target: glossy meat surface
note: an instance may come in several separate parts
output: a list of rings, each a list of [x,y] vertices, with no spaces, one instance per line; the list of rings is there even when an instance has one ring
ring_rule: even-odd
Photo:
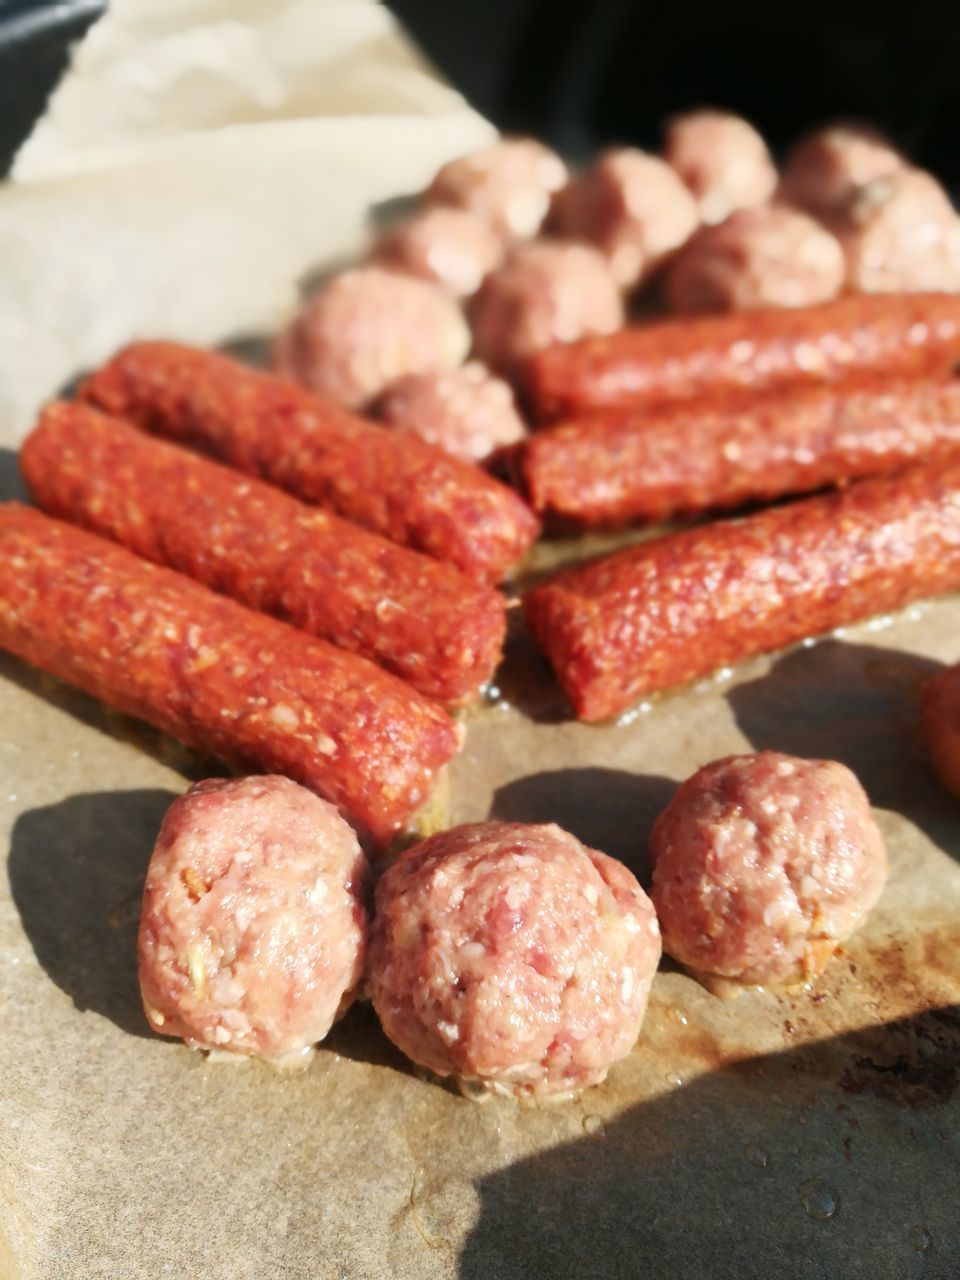
[[[202,781],[173,803],[165,816],[147,872],[138,938],[139,978],[146,1016],[153,1030],[185,1039],[194,1046],[270,1058],[292,1056],[324,1038],[337,1016],[349,1005],[362,975],[367,933],[367,867],[355,835],[333,806],[283,776]]]
[[[650,901],[625,865],[585,847],[557,826],[488,822],[448,830],[406,851],[378,882],[367,987],[388,1036],[414,1061],[441,1075],[453,1075],[497,1093],[542,1095],[572,1092],[603,1080],[612,1064],[630,1052],[639,1031],[660,952],[659,930]]]
[[[48,407],[21,450],[21,467],[34,498],[49,513],[116,540],[147,559],[174,568],[218,591],[371,660],[410,682],[419,691],[451,706],[469,700],[492,675],[501,654],[505,625],[505,603],[500,593],[471,581],[451,566],[398,545],[324,511],[304,505],[282,491],[148,435],[82,404],[60,403]]]
[[[302,783],[339,807],[364,835],[387,841],[428,797],[440,769],[461,745],[459,729],[443,710],[373,664],[218,595],[178,573],[150,564],[120,546],[16,504],[0,505],[0,647],[121,711],[139,718],[196,749],[244,769],[282,774]]]
[[[149,342],[126,347],[82,385],[79,395],[108,413],[130,420],[149,431],[210,453],[244,472],[255,475],[384,536],[452,563],[471,577],[499,582],[525,553],[537,534],[537,522],[518,495],[477,469],[412,436],[387,431],[278,378],[245,367],[221,355],[173,343]]]
[[[800,759],[772,752],[726,758],[703,767],[683,784],[654,825],[649,846],[654,867],[653,896],[668,953],[695,970],[750,983],[800,981],[820,973],[839,945],[857,929],[879,897],[889,872],[885,846],[862,787],[850,770],[838,762]]]

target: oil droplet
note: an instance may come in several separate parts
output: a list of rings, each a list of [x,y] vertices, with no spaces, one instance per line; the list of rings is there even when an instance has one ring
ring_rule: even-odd
[[[622,727],[631,725],[639,718],[649,713],[652,709],[652,703],[647,701],[642,701],[622,714],[615,722],[617,725]]]
[[[744,1153],[748,1161],[757,1168],[767,1168],[769,1161],[769,1156],[767,1151],[759,1147],[749,1144],[744,1147]]]
[[[797,1186],[798,1196],[808,1217],[815,1221],[827,1221],[835,1216],[840,1206],[840,1196],[825,1180],[814,1178]]]
[[[669,1008],[668,1013],[669,1017],[680,1025],[685,1027],[688,1023],[688,1019],[685,1013],[678,1007],[674,1006]]]
[[[913,1226],[908,1233],[908,1239],[911,1246],[917,1253],[926,1253],[932,1248],[933,1242],[931,1235],[923,1226]]]
[[[584,1117],[582,1121],[582,1127],[585,1133],[591,1136],[602,1136],[605,1132],[605,1126],[602,1117],[596,1114],[589,1114]]]
[[[683,1086],[683,1080],[678,1074],[671,1074],[666,1077],[667,1084],[672,1088],[677,1088]]]

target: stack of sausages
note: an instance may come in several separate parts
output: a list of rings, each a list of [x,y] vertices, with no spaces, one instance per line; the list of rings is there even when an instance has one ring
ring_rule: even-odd
[[[645,695],[744,657],[960,585],[960,315],[960,298],[945,291],[896,295],[864,282],[880,259],[857,240],[863,276],[829,288],[797,289],[798,262],[751,292],[772,245],[803,241],[774,235],[762,219],[816,215],[821,235],[847,235],[846,255],[876,209],[888,239],[908,216],[932,219],[929,181],[874,135],[834,129],[805,142],[779,176],[756,131],[723,113],[700,113],[673,123],[662,159],[621,148],[575,179],[546,146],[510,140],[444,168],[411,218],[373,246],[368,264],[331,279],[276,342],[274,375],[172,342],[137,342],[83,382],[76,402],[49,405],[22,450],[23,474],[44,515],[12,504],[0,509],[0,645],[221,759],[294,777],[335,803],[372,843],[387,843],[424,801],[463,737],[448,711],[474,699],[501,659],[507,603],[498,589],[536,540],[542,520],[585,528],[708,516],[808,494],[792,504],[694,527],[560,574],[524,597],[524,613],[581,718],[606,720]],[[728,313],[623,327],[625,294],[655,279],[680,280]],[[476,464],[492,457],[514,487]],[[956,229],[942,209],[942,246]],[[538,428],[530,435],[513,390]],[[881,200],[877,181],[900,193]]]
[[[739,660],[960,586],[960,383],[951,373],[960,356],[960,301],[946,294],[897,297],[851,297],[813,308],[662,323],[543,352],[528,367],[530,398],[542,416],[566,415],[533,438],[519,456],[518,469],[535,509],[587,526],[695,515],[826,489],[830,492],[744,516],[677,532],[559,574],[525,596],[526,617],[580,717],[594,722],[616,716],[640,697]]]
[[[13,504],[0,508],[0,646],[200,749],[240,766],[286,774],[337,804],[371,842],[386,843],[428,797],[439,771],[458,750],[463,733],[445,709],[474,698],[499,661],[505,628],[505,599],[494,586],[528,549],[538,524],[520,497],[486,473],[414,438],[393,435],[268,374],[245,369],[224,357],[162,342],[129,347],[85,383],[77,402],[51,404],[24,445],[20,463],[32,493],[47,515]]]

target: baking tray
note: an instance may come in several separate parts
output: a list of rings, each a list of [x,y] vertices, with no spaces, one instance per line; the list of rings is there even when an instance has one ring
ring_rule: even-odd
[[[866,785],[890,849],[893,875],[877,909],[816,986],[778,994],[753,990],[725,1003],[665,961],[656,979],[641,1042],[603,1085],[570,1104],[538,1107],[496,1098],[480,1106],[415,1071],[384,1039],[368,1006],[354,1007],[303,1075],[282,1075],[259,1063],[215,1064],[146,1028],[135,981],[135,935],[142,879],[160,818],[175,794],[219,766],[0,654],[0,1105],[0,1280],[321,1280],[681,1277],[685,1280],[959,1280],[960,1245],[960,803],[940,789],[916,736],[917,691],[928,674],[960,658],[960,598],[948,598],[753,662],[644,705],[612,727],[577,725],[532,644],[517,630],[495,691],[467,716],[467,744],[447,779],[448,819],[555,820],[588,843],[622,858],[646,881],[646,832],[680,780],[711,758],[761,747],[845,761]],[[613,544],[594,540],[541,545],[526,572],[530,581],[556,564]],[[12,436],[0,426],[0,498],[22,497]]]

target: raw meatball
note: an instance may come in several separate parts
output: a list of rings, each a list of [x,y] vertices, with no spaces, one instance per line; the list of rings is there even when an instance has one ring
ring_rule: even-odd
[[[849,124],[831,126],[811,134],[793,148],[784,166],[779,189],[779,198],[827,220],[840,216],[861,189],[876,179],[888,176],[907,167],[907,160],[876,131],[867,127]]]
[[[502,262],[505,252],[503,242],[485,220],[468,210],[438,206],[424,209],[385,235],[373,251],[372,258],[390,268],[424,278],[442,286],[460,298],[475,294],[485,276]]]
[[[154,1030],[184,1039],[193,1046],[276,1059],[295,1056],[325,1036],[336,1018],[349,1004],[362,974],[366,937],[366,865],[355,835],[335,807],[282,776],[203,781],[173,803],[164,819],[147,873],[139,932],[139,978],[146,1016]]]
[[[628,1054],[639,1032],[661,948],[657,922],[650,901],[626,866],[586,847],[556,826],[486,822],[446,831],[406,851],[378,883],[367,985],[388,1037],[415,1062],[443,1076],[453,1075],[491,1091],[513,1095],[567,1093],[602,1081],[611,1065]]]
[[[722,311],[769,307],[803,307],[830,300],[842,290],[846,271],[844,255],[837,238],[807,215],[787,208],[767,207],[740,210],[716,227],[704,228],[691,240],[670,267],[665,289],[670,307],[681,312]]]
[[[560,191],[554,201],[553,222],[559,233],[595,244],[606,257],[615,280],[624,289],[632,288],[689,238],[701,222],[695,199],[674,171],[666,162],[636,149],[624,148],[606,151],[591,169]]]
[[[851,290],[864,293],[914,292],[960,292],[960,221],[946,193],[931,175],[919,170],[902,170],[864,186],[848,206],[839,233],[847,258],[847,283]]]
[[[949,668],[933,678],[924,686],[922,698],[924,736],[936,770],[945,787],[956,794],[960,794],[960,664]]]
[[[798,759],[772,752],[721,759],[701,769],[685,782],[656,822],[649,842],[653,865],[653,896],[668,953],[697,971],[751,983],[777,983],[820,973],[840,943],[855,931],[879,897],[888,872],[885,847],[864,792],[850,770],[836,762]]]
[[[320,394],[351,408],[361,408],[397,378],[409,373],[444,371],[460,366],[469,351],[470,333],[457,302],[436,285],[374,266],[347,271],[329,281],[312,299],[278,342],[274,353],[277,371]]]
[[[747,121],[735,115],[713,110],[698,110],[677,117],[668,124],[664,148],[665,158],[681,177],[698,201],[700,217],[707,225],[721,222],[735,210],[765,204],[772,196],[777,184],[777,172],[763,138]]]
[[[517,410],[512,389],[507,383],[495,377],[481,364],[472,362],[450,373],[411,375],[398,381],[389,388],[376,406],[376,416],[387,425],[418,434],[426,440],[467,461],[481,461],[498,449],[516,443],[526,436],[526,427]]]
[[[623,326],[624,312],[619,291],[603,255],[591,246],[542,239],[516,248],[502,268],[489,275],[470,306],[475,352],[489,366],[509,376],[517,374],[525,358],[557,342],[569,342],[593,334],[608,334]]]
[[[427,204],[454,206],[470,210],[486,220],[505,241],[527,239],[537,234],[548,211],[552,194],[563,186],[567,179],[567,168],[554,152],[533,139],[505,139],[490,147],[452,161],[440,169],[425,196]]]

